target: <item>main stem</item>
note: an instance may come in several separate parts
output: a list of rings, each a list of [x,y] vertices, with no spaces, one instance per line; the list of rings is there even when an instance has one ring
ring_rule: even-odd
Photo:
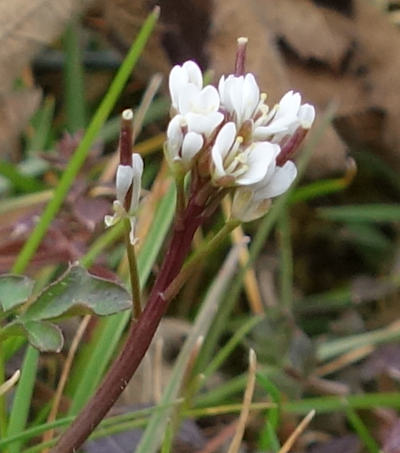
[[[204,205],[198,202],[195,197],[192,197],[180,221],[176,222],[171,240],[161,268],[146,305],[138,320],[132,322],[128,336],[122,350],[108,372],[102,383],[95,394],[60,439],[51,453],[74,453],[82,445],[107,413],[121,394],[141,362],[150,344],[158,326],[168,306],[168,301],[164,296],[164,292],[180,271],[185,258],[189,252],[194,233],[203,221]]]

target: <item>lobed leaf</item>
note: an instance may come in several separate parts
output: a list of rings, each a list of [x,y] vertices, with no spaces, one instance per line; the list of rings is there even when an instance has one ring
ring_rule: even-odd
[[[55,319],[64,316],[80,314],[94,314],[102,316],[108,315],[131,308],[131,297],[127,291],[120,285],[114,282],[98,277],[93,276],[85,269],[78,265],[72,265],[60,279],[49,286],[41,293],[35,301],[21,317],[20,320],[24,322]]]
[[[31,296],[34,284],[34,281],[25,276],[11,275],[8,274],[0,276],[0,304],[1,308],[5,311],[12,309],[26,302],[29,298]]]

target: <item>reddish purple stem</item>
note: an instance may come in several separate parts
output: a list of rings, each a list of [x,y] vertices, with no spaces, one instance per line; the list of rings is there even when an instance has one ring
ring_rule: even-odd
[[[52,453],[73,453],[82,445],[107,413],[119,397],[138,367],[150,344],[162,317],[168,308],[168,301],[164,299],[163,294],[180,270],[186,257],[189,252],[194,233],[203,221],[204,206],[199,204],[192,196],[180,222],[175,225],[172,237],[160,271],[154,285],[145,308],[138,320],[132,322],[127,340],[117,359],[112,365],[102,383],[95,394],[60,439]]]

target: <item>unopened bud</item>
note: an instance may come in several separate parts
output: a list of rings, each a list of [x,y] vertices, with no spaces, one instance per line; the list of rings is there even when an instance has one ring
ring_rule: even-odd
[[[248,39],[247,37],[240,37],[237,41],[237,48],[235,66],[235,76],[241,76],[245,74],[245,66],[246,54]]]
[[[302,127],[298,127],[294,134],[282,145],[281,150],[279,154],[276,159],[276,163],[278,166],[282,166],[290,159],[300,146],[308,132],[309,129],[305,129]]]
[[[120,158],[120,164],[123,165],[132,166],[132,145],[133,147],[132,138],[133,129],[132,126],[133,116],[133,112],[131,109],[127,109],[122,112],[121,119],[121,124],[119,144]]]

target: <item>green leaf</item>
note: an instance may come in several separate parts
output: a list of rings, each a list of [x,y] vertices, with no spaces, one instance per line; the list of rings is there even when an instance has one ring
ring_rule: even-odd
[[[19,316],[14,322],[10,323],[0,331],[0,339],[4,340],[6,338],[22,336],[27,338],[30,344],[41,352],[60,352],[64,343],[63,335],[59,327],[49,322],[25,320]]]
[[[26,302],[31,295],[33,290],[34,282],[27,277],[23,276],[11,275],[0,275],[0,305],[4,311],[10,310],[11,309]]]
[[[22,324],[21,324],[26,332],[29,343],[41,352],[60,352],[64,343],[63,335],[59,327],[49,322],[33,321],[28,321]]]
[[[67,271],[59,280],[49,286],[40,294],[36,300],[20,318],[21,322],[56,319],[62,316],[81,314],[109,315],[124,310],[131,308],[131,297],[127,291],[120,285],[110,281],[89,274],[86,269],[78,265],[73,265]]]

